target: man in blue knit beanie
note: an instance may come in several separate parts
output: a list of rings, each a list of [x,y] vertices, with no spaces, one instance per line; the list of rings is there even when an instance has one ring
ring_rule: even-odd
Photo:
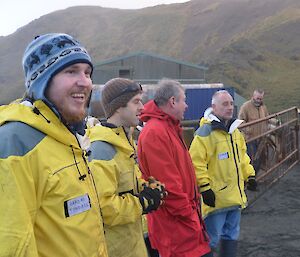
[[[87,75],[91,75],[93,67],[90,57],[85,48],[82,47],[79,42],[74,39],[70,36],[65,34],[46,34],[35,38],[28,46],[25,51],[22,62],[25,75],[25,84],[27,97],[32,102],[37,100],[41,100],[46,104],[61,118],[68,122],[69,118],[73,123],[73,115],[79,111],[74,101],[69,103],[75,108],[74,113],[67,113],[63,115],[66,112],[70,112],[71,106],[65,103],[62,108],[62,103],[70,99],[52,99],[51,92],[55,90],[54,94],[59,94],[55,89],[50,89],[49,85],[55,75],[59,73],[66,68],[75,64],[86,64],[86,66],[89,70]],[[86,87],[81,96],[76,96],[73,94],[73,100],[81,100],[87,103],[89,98],[91,87]],[[85,114],[85,108],[81,109],[78,105],[82,116],[75,118],[75,121],[81,121]]]
[[[108,257],[103,228],[103,223],[97,193],[98,189],[86,160],[86,150],[88,146],[83,130],[79,131],[78,126],[84,119],[92,88],[91,76],[93,68],[90,56],[82,45],[70,35],[58,33],[52,33],[36,37],[26,48],[23,58],[26,92],[23,100],[1,107],[0,116],[0,181],[2,190],[0,196],[0,250],[1,256],[43,257],[87,256]]]

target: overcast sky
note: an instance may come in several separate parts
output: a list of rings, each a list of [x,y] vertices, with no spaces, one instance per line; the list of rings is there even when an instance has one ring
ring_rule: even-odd
[[[71,6],[86,5],[95,5],[104,7],[108,7],[124,9],[135,9],[162,4],[179,3],[187,2],[188,0],[143,0],[1,0],[0,11],[0,36],[5,36],[10,34],[14,32],[19,28],[27,24],[33,20],[39,18],[39,17],[57,10],[64,9]]]

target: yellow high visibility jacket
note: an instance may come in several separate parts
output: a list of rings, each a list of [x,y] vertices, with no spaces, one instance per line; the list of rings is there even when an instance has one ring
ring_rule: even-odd
[[[95,180],[100,189],[99,195],[104,223],[104,227],[108,250],[110,257],[148,257],[144,241],[142,226],[142,207],[138,198],[136,195],[142,190],[142,185],[145,181],[141,178],[141,174],[136,161],[136,156],[135,145],[132,138],[128,139],[123,127],[114,127],[107,123],[105,126],[99,125],[89,128],[87,134],[91,140],[91,144],[89,156],[90,166],[95,176]]]
[[[203,217],[205,217],[211,213],[227,208],[238,207],[245,208],[247,200],[244,190],[244,185],[248,178],[255,175],[255,171],[250,163],[250,159],[247,154],[245,141],[243,136],[237,128],[243,121],[235,120],[228,129],[224,127],[220,121],[214,116],[210,114],[209,118],[203,117],[200,122],[200,126],[196,132],[189,151],[195,168],[196,173],[197,183],[201,192],[212,189],[216,198],[215,202],[216,206],[212,207],[202,204]]]
[[[0,198],[0,255],[15,257],[62,257],[70,256],[83,257],[108,257],[103,228],[103,223],[97,194],[98,190],[95,186],[92,175],[88,168],[84,155],[84,151],[80,146],[77,138],[42,101],[36,101],[34,105],[14,103],[1,108],[0,113]]]

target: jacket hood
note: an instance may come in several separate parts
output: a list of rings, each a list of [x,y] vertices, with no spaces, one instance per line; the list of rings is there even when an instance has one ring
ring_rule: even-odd
[[[140,120],[144,122],[146,122],[150,119],[152,118],[156,118],[162,120],[167,120],[171,122],[176,125],[177,124],[179,125],[180,123],[181,122],[168,114],[164,112],[158,107],[154,101],[153,99],[145,104],[141,114],[140,116]]]
[[[216,126],[216,128],[220,128],[223,126],[220,126],[222,122],[218,117],[213,114],[213,109],[210,107],[205,110],[204,115],[201,119],[200,122],[200,126],[202,126],[204,124],[208,124],[208,123],[217,125]],[[230,125],[228,129],[228,133],[231,134],[235,131],[244,120],[236,119],[232,119],[229,123]]]
[[[93,124],[91,123],[89,118],[88,124],[89,124],[86,134],[90,139],[91,142],[98,141],[103,141],[108,143],[116,147],[117,148],[124,149],[122,150],[131,154],[133,150],[135,150],[133,141],[131,137],[132,136],[129,136],[129,140],[126,131],[123,127],[108,126],[108,123],[102,123],[93,121]],[[132,129],[134,128],[129,128]]]
[[[14,122],[12,121],[22,122],[36,129],[49,136],[66,145],[70,145],[75,148],[79,148],[78,141],[80,144],[81,138],[77,141],[75,135],[64,125],[50,108],[43,102],[43,101],[39,100],[32,103],[28,101],[19,102],[15,102],[5,106],[2,106],[0,110],[0,126],[7,122]]]

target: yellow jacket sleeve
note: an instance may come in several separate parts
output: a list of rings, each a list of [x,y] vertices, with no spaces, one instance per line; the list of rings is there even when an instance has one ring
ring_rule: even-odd
[[[190,149],[189,151],[192,159],[196,174],[197,184],[200,188],[200,192],[206,191],[206,190],[210,189],[210,178],[208,174],[208,171],[207,166],[210,159],[209,150],[206,146],[206,144],[196,135],[193,140],[191,144]]]
[[[19,185],[28,183],[26,188],[30,188],[34,182],[28,173],[26,173],[18,164],[18,169],[14,168],[14,163],[18,163],[17,159],[12,162],[8,163],[8,161],[0,159],[0,183],[1,187],[0,200],[0,250],[1,256],[28,257],[38,257],[37,249],[34,235],[32,218],[28,209],[27,203],[34,200],[36,196],[28,194],[30,192]],[[18,176],[14,175],[18,172]]]
[[[120,173],[117,165],[115,159],[109,160],[92,160],[91,165],[92,170],[95,177],[97,185],[100,190],[99,195],[102,213],[105,224],[111,226],[126,224],[134,222],[141,218],[142,212],[142,207],[140,203],[139,198],[134,195],[133,192],[119,192],[118,189],[120,185],[119,183]],[[128,178],[132,180],[134,175],[132,171],[125,174]]]

